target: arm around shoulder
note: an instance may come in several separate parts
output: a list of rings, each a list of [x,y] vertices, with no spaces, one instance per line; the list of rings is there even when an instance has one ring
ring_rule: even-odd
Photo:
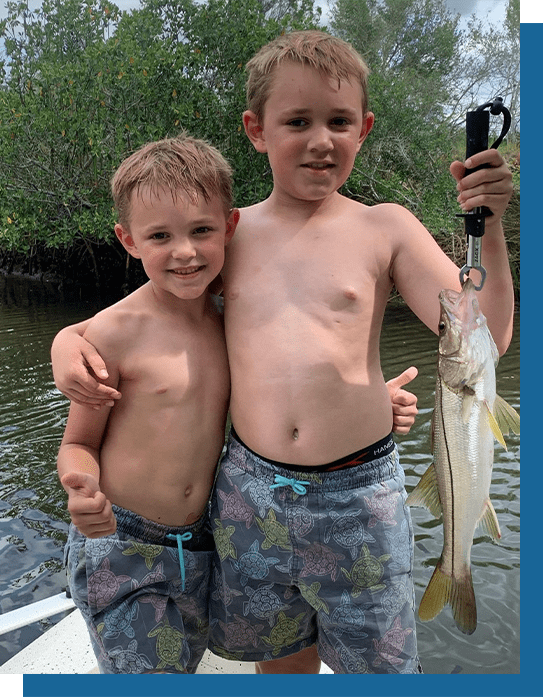
[[[53,376],[57,388],[69,399],[77,404],[92,406],[96,408],[106,405],[111,406],[112,400],[117,399],[121,396],[117,391],[104,384],[108,377],[108,372],[103,359],[95,348],[84,335],[93,320],[89,319],[78,324],[66,327],[57,334],[52,344],[51,351],[51,356]]]

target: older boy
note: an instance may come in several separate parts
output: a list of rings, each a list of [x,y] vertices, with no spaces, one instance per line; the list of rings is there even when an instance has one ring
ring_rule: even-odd
[[[458,270],[411,213],[396,205],[365,206],[338,194],[375,119],[367,106],[367,67],[351,46],[322,32],[299,32],[280,37],[262,49],[248,65],[248,108],[243,117],[246,132],[257,151],[268,155],[273,173],[273,191],[267,200],[243,210],[237,236],[229,250],[224,271],[225,318],[232,387],[230,408],[233,428],[217,482],[211,517],[219,544],[213,586],[211,646],[234,658],[259,661],[258,672],[313,672],[318,655],[338,673],[419,673],[412,582],[412,528],[405,502],[404,477],[391,436],[393,410],[380,367],[379,338],[385,305],[393,284],[426,325],[437,332],[440,289],[459,286]],[[500,219],[511,193],[510,175],[501,157],[493,150],[474,156],[465,166],[491,165],[463,179],[464,165],[455,162],[450,168],[457,181],[463,210],[486,204],[492,211],[483,242],[483,263],[490,273],[479,299],[501,353],[510,341],[513,310],[512,286]]]
[[[274,658],[317,642],[319,656],[337,673],[385,672],[414,673],[419,671],[413,603],[411,518],[405,504],[404,477],[391,436],[393,414],[380,366],[379,339],[385,305],[393,284],[413,310],[435,332],[439,321],[438,293],[443,287],[459,288],[459,271],[414,216],[398,205],[365,206],[338,194],[375,119],[367,107],[366,66],[351,46],[320,32],[303,32],[279,37],[261,50],[248,64],[248,108],[243,117],[246,133],[258,152],[267,154],[273,173],[273,190],[268,199],[242,211],[240,228],[228,255],[224,272],[225,317],[232,386],[230,409],[233,428],[216,484],[211,517],[224,536],[229,528],[230,548],[222,551],[213,596],[211,639],[244,659]],[[494,151],[476,155],[467,167],[487,162],[492,166],[459,181],[463,209],[487,204],[492,209],[483,243],[483,263],[490,272],[479,300],[501,353],[510,341],[513,311],[511,279],[500,218],[511,194],[510,175],[500,156]],[[262,672],[301,672],[301,655],[259,666]],[[249,547],[264,557],[267,573],[250,573],[239,558]],[[460,179],[465,169],[458,163],[452,172]]]
[[[223,445],[229,396],[229,377],[222,318],[208,289],[223,267],[225,248],[235,229],[239,212],[231,209],[231,169],[220,153],[203,141],[182,137],[148,144],[124,161],[112,179],[112,193],[120,219],[114,231],[127,252],[140,260],[150,281],[126,298],[96,315],[86,328],[85,337],[99,349],[108,369],[108,385],[123,391],[123,399],[110,409],[96,410],[72,404],[58,458],[59,478],[67,493],[72,522],[66,552],[71,593],[88,626],[102,673],[194,672],[206,648],[208,629],[208,585],[214,544],[208,516],[208,502],[214,474]],[[171,645],[167,652],[160,648],[161,637]]]

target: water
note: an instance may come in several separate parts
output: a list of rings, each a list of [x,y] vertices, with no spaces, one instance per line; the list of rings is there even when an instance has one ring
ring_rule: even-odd
[[[49,361],[50,342],[61,327],[93,315],[99,308],[95,303],[60,301],[52,288],[23,281],[7,281],[0,276],[0,609],[2,613],[60,592],[67,585],[62,565],[63,547],[69,520],[65,506],[65,494],[57,480],[56,457],[69,405],[53,384]],[[455,627],[449,607],[430,623],[418,623],[419,651],[425,673],[447,673],[486,674],[519,672],[519,556],[520,552],[519,437],[507,438],[508,452],[497,446],[490,494],[500,522],[503,538],[495,544],[477,532],[472,555],[473,578],[478,606],[478,626],[474,634],[466,637]],[[429,430],[435,387],[437,338],[404,308],[388,308],[382,339],[383,372],[388,380],[410,365],[417,365],[420,374],[409,387],[418,396],[419,416],[409,435],[397,438],[407,478],[407,488],[411,489],[431,462]],[[442,550],[442,525],[422,509],[412,509],[416,543],[414,573],[418,604]],[[519,324],[509,351],[501,358],[497,373],[498,393],[518,410],[519,406]],[[0,665],[50,627],[58,616],[0,637]]]

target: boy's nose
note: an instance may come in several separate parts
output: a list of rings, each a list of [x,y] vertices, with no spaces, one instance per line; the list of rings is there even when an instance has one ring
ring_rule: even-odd
[[[195,257],[197,253],[194,245],[191,239],[185,239],[178,242],[173,249],[172,254],[173,258],[184,259],[191,259]]]
[[[312,151],[327,152],[333,149],[333,145],[330,131],[325,127],[313,129],[309,141],[309,149]]]

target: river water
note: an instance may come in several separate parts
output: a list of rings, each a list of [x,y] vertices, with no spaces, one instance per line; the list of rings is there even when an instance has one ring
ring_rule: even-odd
[[[1,614],[62,591],[67,584],[61,561],[69,520],[65,506],[65,496],[56,476],[56,456],[68,410],[68,402],[54,387],[49,362],[50,341],[62,326],[84,319],[101,308],[96,302],[60,300],[55,289],[47,285],[0,277],[0,610]],[[478,628],[472,636],[463,635],[455,626],[448,606],[434,621],[418,624],[419,653],[425,673],[497,674],[519,672],[519,567],[520,543],[519,438],[507,437],[508,452],[496,445],[491,495],[503,535],[497,544],[476,532],[472,556],[472,570],[478,610]],[[411,365],[417,366],[420,374],[409,387],[418,397],[419,415],[409,435],[397,438],[410,490],[431,462],[429,434],[435,387],[437,338],[404,307],[392,307],[386,312],[382,341],[382,365],[387,380]],[[414,574],[418,604],[442,550],[442,525],[424,509],[412,509],[416,544]],[[497,393],[519,410],[519,335],[517,318],[515,335],[507,353],[501,358],[497,372]],[[59,616],[0,636],[0,665],[59,620]]]

